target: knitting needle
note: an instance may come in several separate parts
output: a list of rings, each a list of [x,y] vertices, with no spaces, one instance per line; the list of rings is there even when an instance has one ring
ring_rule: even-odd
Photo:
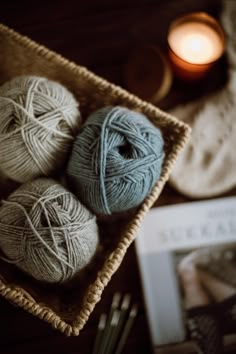
[[[103,346],[101,352],[102,354],[106,354],[107,353],[107,349],[114,335],[115,330],[117,326],[120,316],[120,312],[119,310],[115,310],[113,313],[110,325],[107,331],[106,336],[106,341]]]
[[[113,352],[119,336],[121,332],[127,313],[128,310],[130,305],[131,300],[131,296],[130,294],[126,294],[123,299],[121,306],[121,308],[118,325],[116,327],[114,331],[113,335],[110,340],[109,344],[106,351],[106,354],[110,354]]]
[[[104,314],[101,314],[99,321],[97,333],[93,350],[93,354],[97,354],[102,337],[103,332],[105,328],[106,324],[107,315],[103,313]]]
[[[118,307],[120,303],[121,297],[121,293],[117,292],[116,292],[113,297],[112,303],[111,306],[109,315],[108,319],[108,323],[110,323],[114,312]]]
[[[121,337],[116,350],[115,353],[116,354],[121,354],[123,350],[125,344],[131,329],[135,319],[137,315],[138,309],[137,305],[133,305],[129,314],[129,316],[125,326]]]
[[[113,297],[113,298],[110,310],[106,323],[105,329],[104,329],[99,350],[97,354],[101,354],[104,352],[105,354],[105,349],[109,340],[108,332],[110,331],[110,326],[114,311],[118,308],[120,302],[121,296],[122,295],[118,292],[116,292]]]

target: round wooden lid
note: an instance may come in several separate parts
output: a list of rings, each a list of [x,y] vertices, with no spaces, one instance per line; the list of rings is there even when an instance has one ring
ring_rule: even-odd
[[[156,103],[166,96],[170,89],[172,82],[172,72],[168,63],[164,56],[158,48],[150,46],[145,47],[141,47],[133,51],[129,57],[127,62],[124,68],[124,82],[128,90],[143,99],[151,102]]]

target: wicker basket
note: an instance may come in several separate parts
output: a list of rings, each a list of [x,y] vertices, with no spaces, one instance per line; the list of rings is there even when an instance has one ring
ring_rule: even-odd
[[[46,287],[36,282],[9,265],[1,261],[0,268],[0,294],[11,302],[23,308],[32,314],[49,323],[54,328],[59,330],[67,335],[79,335],[80,331],[84,326],[110,279],[119,266],[129,246],[134,239],[138,228],[143,218],[158,197],[165,183],[169,179],[170,172],[178,154],[185,144],[190,131],[188,126],[150,104],[141,100],[135,96],[97,76],[83,67],[79,66],[57,54],[4,26],[0,24],[0,84],[18,75],[29,74],[44,76],[59,81],[74,93],[80,104],[82,116],[85,117],[94,110],[105,105],[121,105],[141,111],[161,129],[164,137],[166,156],[161,177],[150,194],[139,208],[122,216],[99,221],[101,237],[101,249],[97,259],[76,282],[67,287]],[[6,190],[7,186],[2,183],[1,190]]]

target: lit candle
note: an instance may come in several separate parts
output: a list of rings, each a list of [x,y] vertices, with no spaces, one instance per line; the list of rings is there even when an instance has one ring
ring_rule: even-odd
[[[200,79],[205,76],[205,75],[212,66],[220,57],[224,51],[225,43],[224,33],[218,22],[210,16],[204,13],[194,13],[182,17],[176,20],[170,27],[168,36],[169,54],[173,67],[177,75],[182,78],[192,80]]]

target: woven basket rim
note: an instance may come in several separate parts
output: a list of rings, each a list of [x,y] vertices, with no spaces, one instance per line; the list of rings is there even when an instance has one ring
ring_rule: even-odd
[[[20,34],[6,26],[0,23],[0,33],[4,34],[21,45],[29,49],[33,50],[36,54],[45,58],[49,61],[55,62],[68,69],[74,74],[79,75],[88,81],[90,81],[104,88],[108,88],[112,94],[118,97],[126,99],[127,102],[134,103],[148,114],[165,120],[166,124],[178,128],[180,132],[179,140],[169,155],[168,160],[163,169],[161,177],[149,195],[142,204],[134,218],[129,224],[125,232],[122,236],[116,248],[106,260],[102,268],[98,273],[95,282],[91,284],[84,298],[81,310],[72,325],[66,322],[51,309],[42,304],[36,302],[32,296],[24,289],[18,286],[9,285],[0,279],[0,294],[8,300],[19,306],[39,318],[49,323],[54,328],[69,336],[72,335],[77,336],[87,321],[97,302],[100,300],[102,292],[112,276],[119,266],[129,246],[135,238],[137,231],[144,216],[154,203],[160,194],[165,183],[169,178],[174,163],[178,155],[185,145],[190,135],[191,129],[188,125],[180,121],[168,113],[164,112],[150,103],[144,101],[120,87],[98,76],[86,68],[66,59],[61,55],[32,40],[26,36]]]

